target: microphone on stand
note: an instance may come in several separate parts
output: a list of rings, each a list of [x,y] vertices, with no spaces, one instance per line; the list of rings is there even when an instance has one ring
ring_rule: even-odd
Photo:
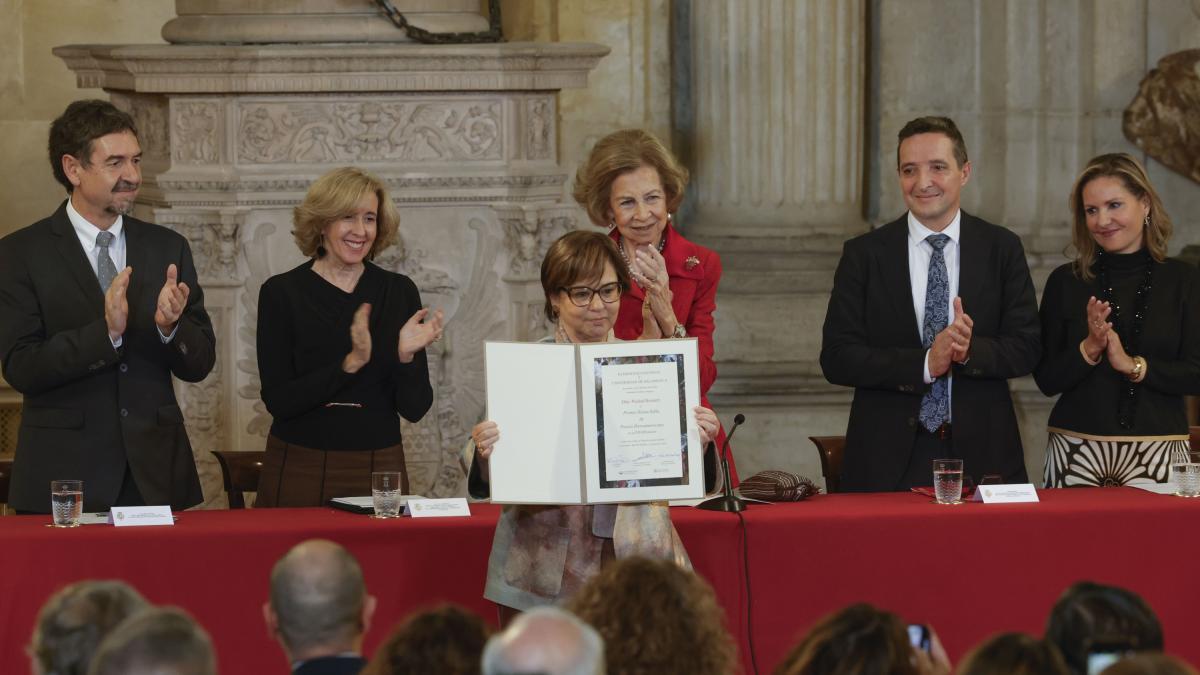
[[[747,508],[747,503],[740,497],[733,493],[728,460],[728,450],[730,441],[739,426],[745,422],[745,415],[738,413],[721,449],[720,463],[724,482],[722,495],[707,500],[697,505],[697,508],[708,510],[737,513],[743,511]],[[715,446],[715,443],[710,441],[710,446]]]

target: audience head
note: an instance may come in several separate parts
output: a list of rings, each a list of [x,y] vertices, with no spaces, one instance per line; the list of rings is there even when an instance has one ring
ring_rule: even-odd
[[[1013,632],[994,636],[973,649],[966,657],[957,670],[958,675],[1068,675],[1067,667],[1056,647],[1047,642],[1022,633]]]
[[[902,128],[898,136],[897,161],[901,192],[906,205],[912,215],[926,227],[940,233],[952,222],[960,207],[962,189],[969,181],[971,169],[962,135],[951,118],[930,116],[914,119]]]
[[[906,624],[895,614],[861,603],[847,607],[820,620],[775,670],[776,675],[859,675],[863,673],[886,673],[890,675],[918,675],[922,672],[918,665],[917,655],[910,641]]]
[[[637,244],[656,244],[669,219],[668,214],[677,211],[682,201],[689,176],[687,170],[657,137],[641,129],[626,129],[612,133],[596,142],[587,158],[578,170],[573,189],[573,197],[587,212],[593,223],[602,227],[616,227],[621,235]],[[635,211],[644,198],[645,209],[639,215]]]
[[[1059,649],[1072,673],[1082,675],[1087,672],[1087,658],[1090,649],[1094,644],[1115,642],[1128,645],[1135,650],[1161,651],[1163,647],[1163,635],[1160,623],[1153,611],[1141,597],[1125,589],[1088,582],[1079,582],[1068,588],[1052,609],[1047,622],[1045,639]]]
[[[735,652],[732,640],[722,624],[724,614],[711,587],[697,575],[669,561],[635,557],[620,560],[606,567],[586,584],[568,603],[568,608],[598,631],[605,641],[605,661],[610,670],[627,675],[654,674],[670,672],[723,674],[734,671]]]
[[[275,564],[270,577],[270,597],[263,609],[268,628],[273,636],[280,640],[289,659],[293,661],[361,651],[361,642],[375,609],[376,599],[367,595],[362,572],[355,558],[341,546],[331,541],[315,539],[297,544]]]
[[[303,201],[293,212],[293,237],[302,254],[311,258],[321,258],[331,253],[340,260],[347,257],[357,260],[370,260],[395,242],[398,235],[399,215],[388,194],[385,183],[373,174],[356,167],[343,167],[333,170],[318,178],[310,187]],[[337,231],[341,223],[357,217],[370,220],[365,251],[349,249],[341,240],[345,233]]]
[[[605,668],[603,640],[595,630],[570,613],[554,607],[539,607],[527,611],[517,616],[505,630],[489,639],[483,653],[482,664],[483,675],[603,675]]]
[[[1131,656],[1117,661],[1102,671],[1100,675],[1199,675],[1196,670],[1180,659],[1161,653],[1145,653]]]
[[[88,675],[216,675],[216,659],[209,635],[188,615],[178,608],[148,608],[137,612],[122,623],[103,640],[88,671]]]
[[[128,616],[148,606],[144,598],[124,581],[107,581],[81,581],[65,587],[54,594],[43,606],[38,617],[29,651],[33,661],[35,673],[61,675],[84,675],[93,655],[103,638]]]
[[[1076,274],[1087,280],[1093,278],[1092,266],[1100,250],[1112,253],[1133,253],[1145,247],[1156,261],[1165,259],[1173,225],[1143,166],[1137,159],[1125,153],[1110,153],[1093,158],[1077,179],[1072,189],[1070,203],[1073,218],[1072,245],[1076,254],[1074,265]]]
[[[438,673],[442,675],[479,675],[481,671],[481,656],[490,633],[488,626],[475,614],[453,605],[444,605],[433,609],[413,614],[400,624],[375,654],[362,675],[405,675],[419,673]]]
[[[541,281],[545,295],[545,312],[550,321],[559,322],[575,342],[604,341],[616,320],[621,295],[630,285],[629,271],[614,243],[609,237],[597,232],[580,230],[567,233],[551,244],[541,264]]]

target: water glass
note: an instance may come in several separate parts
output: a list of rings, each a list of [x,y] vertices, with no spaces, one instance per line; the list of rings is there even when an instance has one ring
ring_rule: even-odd
[[[372,473],[372,493],[375,518],[399,518],[402,492],[401,485],[401,475],[399,471],[381,471]]]
[[[961,503],[963,480],[963,461],[959,459],[937,459],[933,461],[934,487],[936,502],[940,504],[954,504]]]
[[[1170,467],[1170,474],[1171,482],[1175,487],[1177,496],[1191,498],[1200,497],[1200,452],[1188,452],[1186,461],[1173,461]]]
[[[81,520],[83,505],[82,480],[53,480],[51,484],[51,495],[53,526],[58,527],[69,528],[78,527]]]

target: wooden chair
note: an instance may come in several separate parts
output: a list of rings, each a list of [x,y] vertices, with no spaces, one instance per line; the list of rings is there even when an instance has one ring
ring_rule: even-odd
[[[0,513],[0,515],[7,515],[7,504],[13,460],[9,459],[0,460],[0,504],[3,504],[3,509]]]
[[[213,451],[222,469],[224,490],[227,496],[230,509],[245,509],[244,492],[256,492],[266,453],[265,451]]]
[[[1200,426],[1193,426],[1189,428],[1190,436],[1190,442],[1191,450],[1195,452],[1200,452]]]
[[[816,446],[821,464],[822,473],[825,479],[826,492],[832,494],[840,491],[840,478],[845,441],[845,436],[810,436],[809,440]]]

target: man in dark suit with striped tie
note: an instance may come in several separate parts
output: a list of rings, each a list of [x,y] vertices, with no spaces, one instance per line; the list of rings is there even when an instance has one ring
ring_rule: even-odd
[[[911,121],[899,133],[897,157],[899,183],[909,212],[895,221],[846,242],[837,271],[824,325],[821,364],[826,378],[832,383],[856,388],[847,430],[841,486],[847,491],[888,491],[932,484],[932,459],[962,458],[965,473],[977,480],[988,474],[1000,475],[1005,482],[1026,482],[1022,445],[1007,380],[1031,373],[1040,358],[1040,328],[1034,289],[1020,239],[1010,231],[961,211],[960,194],[972,174],[964,140],[952,119],[925,116]]]
[[[8,501],[18,511],[48,513],[50,480],[82,479],[86,511],[103,511],[114,505],[165,504],[179,510],[200,503],[202,495],[193,456],[173,389],[172,376],[191,382],[201,381],[215,363],[215,338],[186,238],[168,229],[130,216],[141,181],[141,149],[132,117],[104,100],[75,101],[50,127],[49,154],[54,174],[70,197],[49,217],[0,239],[0,361],[5,379],[25,396]]]

